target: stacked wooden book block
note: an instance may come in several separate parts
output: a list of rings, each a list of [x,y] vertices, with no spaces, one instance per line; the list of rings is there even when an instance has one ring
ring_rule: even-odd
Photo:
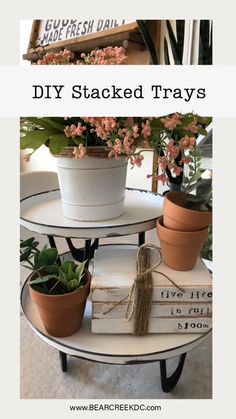
[[[152,273],[153,290],[152,295],[152,303],[149,321],[149,333],[204,333],[211,329],[212,325],[212,278],[207,268],[200,258],[193,270],[184,272],[176,271],[169,268],[162,261],[157,270],[165,274]],[[95,254],[92,280],[91,285],[92,307],[92,333],[133,333],[133,318],[127,319],[126,313],[131,289],[136,277],[136,267],[137,245],[111,245],[100,247]],[[158,257],[153,250],[153,258]]]

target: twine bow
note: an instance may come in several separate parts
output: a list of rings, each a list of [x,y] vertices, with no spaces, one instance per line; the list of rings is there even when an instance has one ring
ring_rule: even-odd
[[[121,300],[113,305],[108,310],[103,313],[104,315],[111,311],[116,307],[128,299],[125,314],[125,319],[130,322],[133,317],[134,319],[134,323],[133,334],[137,336],[148,334],[150,311],[151,311],[153,287],[152,278],[152,272],[158,273],[166,278],[177,288],[182,292],[186,291],[181,288],[170,278],[165,274],[155,269],[161,264],[162,259],[162,255],[159,248],[153,244],[144,244],[139,247],[137,254],[136,263],[137,275],[129,294]],[[158,260],[150,268],[150,260],[151,250],[156,250],[158,255]]]
[[[156,269],[160,264],[162,260],[162,256],[159,248],[153,244],[145,244],[139,247],[137,254],[136,267],[137,265],[137,276],[133,284],[130,292],[125,314],[125,319],[129,321],[134,317],[134,324],[133,335],[144,335],[148,334],[150,311],[151,313],[153,287],[152,280],[152,271],[160,274],[167,278],[171,283],[183,292],[184,292],[173,280],[166,275]],[[155,264],[150,267],[150,250],[156,250],[159,257],[159,259]]]

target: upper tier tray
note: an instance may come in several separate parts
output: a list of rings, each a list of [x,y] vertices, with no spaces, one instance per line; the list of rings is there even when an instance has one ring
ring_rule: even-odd
[[[60,194],[60,190],[56,190],[48,191],[29,196],[21,200],[21,216],[20,214],[21,225],[32,231],[42,234],[64,237],[87,239],[96,238],[114,237],[133,234],[152,229],[156,227],[156,218],[162,215],[162,209],[163,197],[150,192],[136,189],[126,189],[125,202],[125,210],[123,215],[115,219],[96,222],[84,222],[68,219],[63,215]]]

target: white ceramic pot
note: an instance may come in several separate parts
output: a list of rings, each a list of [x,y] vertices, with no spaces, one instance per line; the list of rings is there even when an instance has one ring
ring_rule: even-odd
[[[89,156],[77,160],[73,157],[65,157],[62,155],[56,157],[63,210],[65,217],[81,221],[99,221],[116,218],[123,214],[124,210],[125,187],[127,167],[127,161],[125,157],[121,157],[117,159],[105,157]]]

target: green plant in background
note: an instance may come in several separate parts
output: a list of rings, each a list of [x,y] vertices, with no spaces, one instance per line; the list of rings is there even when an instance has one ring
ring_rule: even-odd
[[[184,170],[190,163],[193,167],[194,161],[193,151],[196,155],[199,149],[196,141],[199,135],[207,135],[206,127],[212,122],[212,117],[202,117],[193,113],[182,114],[178,113],[174,113],[169,115],[157,118],[153,118],[150,123],[151,135],[148,141],[150,148],[156,149],[157,157],[157,166],[154,168],[152,176],[159,180],[164,184],[165,182],[181,186],[183,182]]]
[[[201,251],[201,257],[206,259],[212,261],[212,241],[213,237],[212,226],[211,224],[209,227],[208,233],[208,237]]]
[[[37,291],[42,293],[55,295],[67,293],[78,290],[84,286],[84,272],[86,261],[83,262],[77,265],[72,261],[64,261],[61,266],[57,263],[58,259],[58,251],[54,248],[45,248],[40,251],[38,248],[38,243],[33,236],[25,241],[21,240],[20,247],[20,261],[23,266],[35,273],[36,277],[28,283]]]
[[[184,204],[186,208],[189,208],[203,211],[207,211],[212,209],[212,189],[211,180],[209,181],[202,179],[202,175],[201,164],[202,154],[198,147],[195,144],[190,152],[189,150],[188,159],[189,161],[187,171],[189,172],[185,175],[184,173],[181,186],[181,190],[184,194]],[[191,193],[195,191],[195,195]]]

